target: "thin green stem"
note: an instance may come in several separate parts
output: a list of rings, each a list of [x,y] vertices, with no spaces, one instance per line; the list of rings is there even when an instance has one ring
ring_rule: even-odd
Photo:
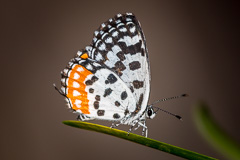
[[[148,138],[135,134],[132,133],[128,134],[127,132],[120,130],[116,129],[112,129],[109,127],[104,126],[96,124],[85,122],[79,121],[75,121],[69,120],[67,121],[63,121],[63,123],[70,126],[79,128],[92,131],[98,132],[110,135],[127,140],[140,144],[156,149],[162,151],[166,152],[173,155],[192,160],[214,160],[214,158],[210,157],[191,151],[178,147],[155,140]]]

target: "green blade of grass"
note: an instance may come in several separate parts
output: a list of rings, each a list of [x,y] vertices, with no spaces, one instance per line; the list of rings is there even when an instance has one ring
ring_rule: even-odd
[[[208,142],[220,153],[224,155],[227,159],[236,160],[240,160],[240,148],[238,144],[220,127],[212,117],[205,103],[201,102],[196,105],[196,106],[194,114],[194,117],[196,125],[199,131]]]
[[[92,131],[98,132],[110,135],[127,140],[140,144],[162,151],[166,152],[173,155],[192,160],[214,160],[214,158],[210,157],[191,151],[178,147],[155,140],[148,138],[135,134],[132,133],[128,134],[128,132],[116,129],[112,129],[112,128],[96,124],[86,122],[78,121],[66,120],[68,121],[63,121],[63,123],[70,126],[79,128]]]

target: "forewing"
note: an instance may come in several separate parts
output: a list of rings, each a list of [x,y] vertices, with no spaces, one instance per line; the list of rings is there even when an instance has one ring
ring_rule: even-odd
[[[139,23],[134,15],[130,13],[124,14],[119,14],[109,20],[101,25],[99,29],[95,32],[92,45],[91,55],[92,59],[97,60],[100,64],[104,65],[118,75],[131,91],[136,101],[136,107],[134,113],[138,113],[141,109],[140,115],[145,109],[148,101],[150,89],[150,73],[149,68],[148,55],[144,35],[141,28]]]

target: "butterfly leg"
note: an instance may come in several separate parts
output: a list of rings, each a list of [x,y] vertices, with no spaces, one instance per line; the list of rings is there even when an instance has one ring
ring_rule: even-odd
[[[146,135],[145,136],[146,138],[148,135],[148,129],[146,125],[146,121],[140,122],[139,120],[138,125],[143,127],[142,136]],[[139,127],[138,126],[138,128],[139,128]]]
[[[79,114],[76,119],[79,121],[81,121],[81,118]]]
[[[131,125],[130,129],[128,131],[128,136],[129,134],[130,133],[131,133],[134,126],[137,126],[135,125],[139,122],[138,121],[134,121]],[[138,127],[139,126],[135,127],[138,128]],[[135,128],[134,130],[136,130]]]
[[[132,125],[128,131],[128,136],[132,131],[132,129],[135,125],[136,124]]]
[[[138,126],[134,128],[135,131],[140,127],[142,126],[139,124],[138,125]]]
[[[112,126],[111,124],[110,128],[114,128],[118,127],[121,123],[112,123]]]
[[[84,116],[81,114],[80,113],[77,117],[77,120],[80,121],[84,121]]]
[[[86,120],[86,116],[82,115],[84,114],[80,114],[77,116],[77,120],[81,121],[85,121]]]

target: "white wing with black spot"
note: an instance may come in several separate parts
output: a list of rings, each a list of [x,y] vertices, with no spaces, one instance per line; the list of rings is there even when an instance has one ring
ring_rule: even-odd
[[[62,84],[62,91],[66,96],[71,108],[82,115],[86,115],[88,119],[99,119],[104,120],[119,121],[124,124],[128,124],[126,120],[131,116],[131,113],[135,111],[135,106],[136,102],[131,91],[125,83],[112,71],[98,63],[89,58],[83,59],[78,59],[76,58],[69,62],[68,69],[65,69],[63,73]]]
[[[142,114],[145,110],[148,102],[150,90],[150,71],[149,67],[148,54],[146,46],[145,38],[141,28],[140,24],[136,18],[132,13],[127,13],[125,14],[119,14],[109,20],[101,25],[99,29],[95,31],[93,41],[91,47],[85,47],[89,52],[91,57],[102,65],[114,72],[125,84],[131,91],[136,102],[134,105],[135,108],[133,116],[137,117]]]

